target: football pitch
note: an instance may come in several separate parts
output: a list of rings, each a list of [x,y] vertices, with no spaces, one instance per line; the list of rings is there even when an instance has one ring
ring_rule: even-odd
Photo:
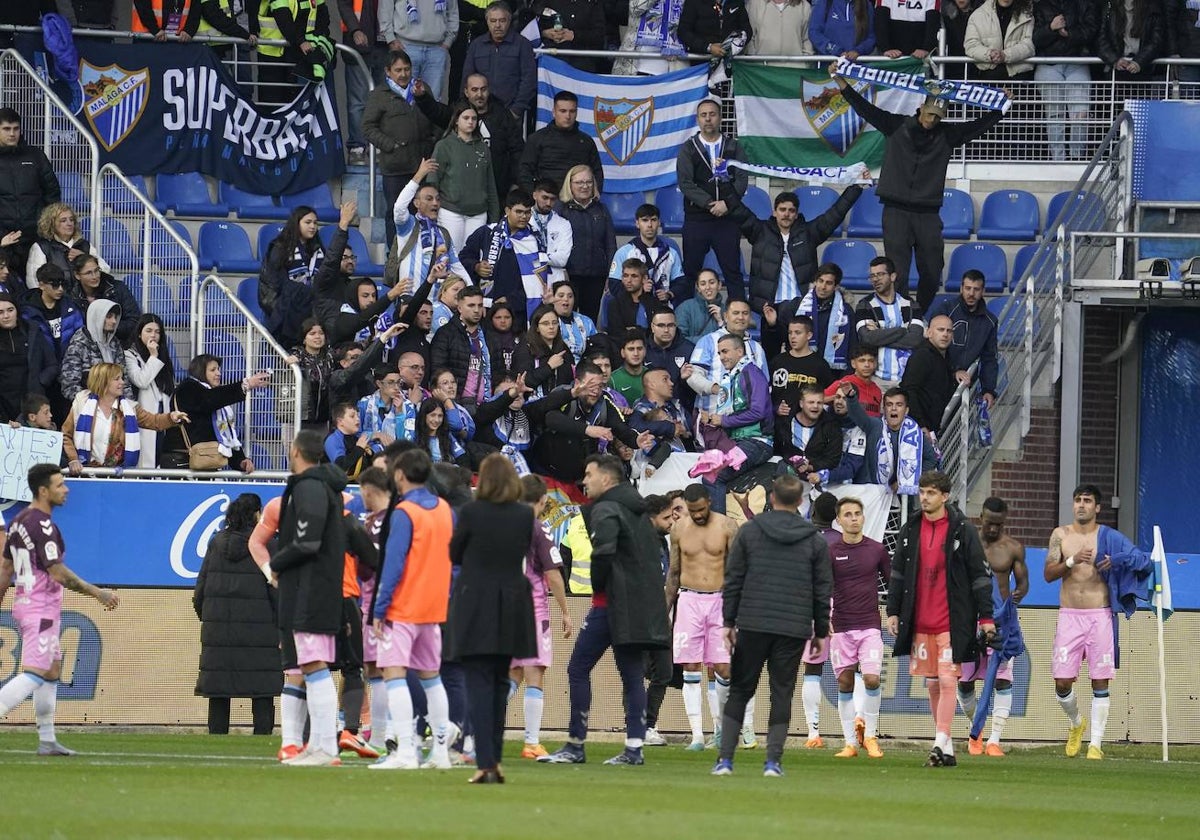
[[[548,766],[518,759],[516,742],[506,743],[506,785],[467,786],[471,770],[368,772],[368,762],[351,756],[342,768],[287,768],[272,759],[278,739],[184,734],[132,734],[60,728],[60,740],[82,754],[71,758],[37,758],[32,727],[0,730],[0,822],[4,838],[262,838],[385,837],[656,838],[785,838],[799,831],[819,837],[929,838],[995,835],[1021,837],[1198,837],[1200,747],[1174,748],[1172,764],[1160,763],[1158,746],[1111,745],[1103,762],[1064,758],[1061,746],[1014,750],[1001,759],[961,755],[958,768],[923,768],[924,751],[884,743],[884,759],[834,760],[833,750],[785,752],[785,778],[762,778],[763,750],[738,751],[733,777],[709,777],[714,752],[690,753],[677,746],[647,749],[644,767],[606,767],[601,762],[621,749],[617,743],[590,744],[586,766]]]

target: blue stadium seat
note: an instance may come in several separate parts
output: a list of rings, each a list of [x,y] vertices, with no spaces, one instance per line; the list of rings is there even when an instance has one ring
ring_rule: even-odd
[[[248,219],[287,219],[290,214],[290,208],[278,206],[271,196],[259,195],[247,192],[224,182],[219,182],[219,201],[227,205],[239,218]]]
[[[615,229],[618,234],[629,234],[636,233],[635,214],[638,207],[645,203],[644,192],[624,193],[607,193],[602,194],[601,201],[607,208],[613,220]]]
[[[61,191],[62,201],[71,207],[81,216],[88,212],[91,206],[90,193],[82,174],[70,172],[57,173]]]
[[[204,287],[203,298],[205,320],[208,324],[208,319],[213,317],[220,318],[224,324],[230,324],[238,322],[242,317],[240,312],[232,302],[229,295],[225,290],[218,288],[215,283]]]
[[[815,219],[835,204],[840,194],[830,186],[799,186],[795,191],[799,204],[799,213],[807,220]],[[835,229],[833,236],[840,237],[842,232],[842,224]]]
[[[278,237],[283,227],[283,223],[269,223],[262,225],[259,229],[257,236],[257,254],[259,262],[266,260],[269,250],[270,243]]]
[[[161,174],[156,177],[156,195],[155,204],[161,212],[170,212],[177,216],[192,217],[218,217],[223,218],[229,214],[228,206],[220,202],[213,202],[209,195],[208,185],[203,175],[197,171],[187,173]]]
[[[943,293],[935,296],[924,319],[928,323],[929,319],[938,314],[944,313],[951,307],[958,298],[957,294],[949,294]]]
[[[940,214],[943,225],[943,238],[953,240],[963,240],[970,239],[975,223],[975,213],[973,201],[968,193],[955,189],[945,189],[943,193],[943,202]]]
[[[138,274],[126,274],[124,277],[120,278],[130,290],[138,304],[144,312],[148,310],[145,299],[146,297],[142,275]],[[151,309],[148,311],[155,311]]]
[[[978,239],[1013,241],[1033,241],[1040,229],[1040,210],[1037,198],[1027,191],[1011,189],[995,191],[986,197],[981,210],[977,235]]]
[[[249,237],[242,226],[232,222],[210,221],[201,226],[198,236],[198,254],[201,268],[205,270],[212,269],[220,272],[231,273],[256,272],[261,264],[254,258]]]
[[[757,217],[762,220],[771,218],[773,210],[772,200],[766,191],[756,186],[750,185],[742,199],[743,204]]]
[[[882,224],[883,206],[876,194],[875,188],[872,186],[865,189],[850,211],[847,226],[848,236],[862,238],[882,238]]]
[[[191,264],[190,257],[181,245],[173,239],[163,227],[155,225],[150,232],[151,264],[161,270],[178,271],[185,271],[190,270]],[[191,235],[187,228],[179,221],[168,222],[179,236],[192,247]]]
[[[849,290],[868,291],[872,289],[868,278],[870,261],[877,256],[875,246],[869,242],[856,239],[833,240],[826,245],[821,258],[822,263],[833,262],[843,269],[843,286]]]
[[[985,293],[1000,293],[1007,287],[1007,260],[1004,250],[999,246],[993,244],[976,242],[959,245],[951,253],[945,286],[945,291],[957,293],[961,286],[961,279],[964,272],[969,269],[981,270],[985,278]]]
[[[112,268],[122,270],[137,270],[142,268],[142,259],[134,248],[128,229],[118,220],[109,216],[104,216],[101,221],[100,242],[90,232],[90,217],[84,216],[80,219],[82,236],[93,244],[98,246],[100,253]]]
[[[1080,194],[1075,196],[1075,201],[1077,208],[1071,220],[1073,230],[1097,230],[1102,229],[1107,213],[1102,199],[1093,194]],[[1048,232],[1057,219],[1059,214],[1067,205],[1072,196],[1073,191],[1069,190],[1053,195],[1048,204],[1046,218],[1046,225]]]
[[[659,209],[662,228],[664,233],[676,234],[682,232],[683,218],[683,196],[677,185],[670,185],[659,188],[656,193],[654,203]]]
[[[353,227],[348,229],[348,246],[358,258],[355,276],[382,277],[384,272],[384,266],[371,262],[370,257],[371,253],[364,237],[358,229]],[[336,226],[325,226],[318,231],[323,243],[328,246]]]
[[[125,214],[139,214],[143,212],[144,206],[138,196],[122,183],[113,178],[110,188],[105,189],[103,193],[103,200],[106,206],[116,213]],[[135,190],[143,196],[148,197],[149,193],[143,175],[126,175]]]
[[[1024,341],[1025,333],[1025,321],[1026,313],[1023,305],[1015,305],[1003,319],[1001,314],[1012,295],[1003,295],[987,300],[986,304],[989,310],[998,319],[997,342],[1002,347],[1013,347],[1021,345]],[[1040,328],[1040,316],[1035,303],[1034,318],[1034,329],[1036,333]],[[1022,303],[1027,299],[1023,294],[1015,298]]]
[[[143,309],[158,315],[168,328],[187,327],[190,323],[190,289],[188,294],[189,302],[188,308],[181,309],[178,302],[179,297],[174,286],[159,275],[150,275],[148,279],[148,288],[147,299],[143,303]],[[140,278],[134,277],[135,283]]]
[[[203,344],[205,353],[216,355],[222,359],[222,383],[229,383],[238,382],[246,376],[247,371],[245,353],[245,349],[240,339],[234,335],[224,330],[208,328],[204,332]]]
[[[280,203],[283,208],[289,211],[296,207],[304,205],[312,207],[316,213],[319,220],[323,222],[337,222],[340,217],[340,211],[333,201],[331,188],[327,182],[311,188],[280,197]]]
[[[254,315],[260,322],[264,321],[264,315],[258,301],[258,277],[248,277],[240,282],[237,288],[237,297]]]
[[[1033,261],[1038,248],[1040,247],[1039,243],[1033,243],[1021,247],[1014,257],[1011,275],[1014,290],[1024,290],[1023,286],[1017,286],[1027,269]],[[1038,267],[1052,265],[1055,259],[1053,249],[1046,251],[1038,261]]]

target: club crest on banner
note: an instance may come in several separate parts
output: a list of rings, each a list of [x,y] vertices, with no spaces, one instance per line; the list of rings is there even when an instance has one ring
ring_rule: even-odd
[[[804,79],[801,86],[801,101],[804,114],[818,137],[832,150],[839,155],[845,155],[865,128],[865,121],[852,109],[842,96],[836,83],[831,80],[824,85]],[[853,85],[855,90],[869,101],[875,100],[872,86],[866,83],[858,82]]]
[[[654,108],[653,100],[649,98],[639,100],[621,99],[608,99],[597,97],[594,102],[594,124],[601,143],[618,165],[623,165],[633,157],[649,134],[653,122]]]
[[[149,93],[149,77],[148,68],[130,71],[113,64],[101,67],[81,60],[79,84],[83,92],[83,111],[99,142],[110,152],[130,134],[145,111]]]

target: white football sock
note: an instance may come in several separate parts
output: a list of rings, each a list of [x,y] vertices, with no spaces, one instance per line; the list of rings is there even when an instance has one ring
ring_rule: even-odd
[[[714,680],[716,687],[714,692],[710,692],[709,696],[710,704],[714,702],[714,694],[715,696],[715,708],[710,708],[715,730],[715,724],[720,722],[723,717],[723,711],[729,695],[730,689],[730,681],[718,675],[714,675]]]
[[[339,752],[337,741],[337,713],[338,701],[336,687],[327,667],[306,674],[305,679],[308,697],[308,707],[310,719],[310,742],[327,755],[337,756]]]
[[[1068,717],[1072,727],[1078,727],[1081,723],[1081,718],[1078,707],[1077,697],[1073,687],[1066,696],[1056,695],[1059,703]]]
[[[433,748],[434,752],[447,750],[446,736],[448,732],[449,716],[449,707],[448,696],[439,675],[432,678],[419,680],[427,696],[428,721],[434,737]]]
[[[40,742],[56,742],[55,721],[55,715],[57,700],[58,681],[46,680],[33,691],[33,698],[37,730]]]
[[[821,677],[817,675],[805,675],[803,679],[802,696],[804,713],[808,729],[808,738],[818,738],[820,733],[819,726],[820,702],[821,698]]]
[[[992,715],[991,731],[987,743],[999,745],[1005,725],[1010,715],[1013,701],[1013,695],[1012,688],[1000,689],[995,691]]]
[[[755,723],[754,717],[755,713],[755,697],[753,694],[746,703],[746,710],[743,719],[743,728],[748,729],[753,732]]]
[[[863,716],[865,712],[866,702],[866,689],[862,674],[859,672],[855,672],[853,694],[853,706],[856,716]]]
[[[702,696],[701,671],[684,671],[683,676],[683,686],[682,691],[685,710],[691,730],[693,742],[702,742],[704,737],[701,694]]]
[[[535,745],[540,743],[540,731],[544,708],[544,694],[543,689],[527,685],[524,694],[524,713],[525,727],[524,742],[528,745]]]
[[[871,689],[864,688],[865,700],[863,709],[864,729],[864,739],[877,737],[882,695],[882,687]]]
[[[1108,692],[1106,689],[1102,694],[1094,691],[1092,702],[1092,714],[1090,746],[1101,748],[1109,715],[1111,700]]]
[[[415,758],[416,753],[413,734],[413,706],[412,699],[405,677],[386,680],[388,698],[389,720],[398,745],[398,752],[408,758]]]
[[[382,743],[381,734],[386,738],[388,715],[388,700],[386,684],[382,677],[373,677],[369,679],[370,689],[370,706],[372,733],[372,743]]]
[[[837,707],[842,725],[844,738],[846,746],[857,746],[857,741],[855,730],[855,700],[853,692],[845,692],[839,691]]]
[[[14,708],[30,696],[44,681],[40,676],[23,671],[8,681],[0,690],[0,717],[6,715]]]
[[[972,683],[969,691],[965,691],[960,684],[956,690],[958,702],[969,723],[973,720],[977,707],[978,703],[973,684]]]
[[[303,739],[304,723],[307,716],[307,702],[304,687],[284,683],[281,698],[281,726],[282,746],[303,746]]]

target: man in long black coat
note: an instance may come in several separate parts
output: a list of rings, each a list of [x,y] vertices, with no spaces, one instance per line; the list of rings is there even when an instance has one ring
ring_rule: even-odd
[[[625,750],[604,763],[616,765],[643,765],[642,747],[645,734],[646,691],[643,680],[643,651],[667,647],[671,641],[663,589],[659,537],[646,513],[645,501],[625,479],[622,462],[613,455],[593,455],[586,460],[583,487],[592,502],[583,512],[592,545],[591,565],[593,604],[581,627],[568,666],[571,708],[567,743],[558,751],[538,760],[547,763],[580,764],[586,761],[584,745],[592,696],[589,674],[610,646],[622,681],[626,713]]]

